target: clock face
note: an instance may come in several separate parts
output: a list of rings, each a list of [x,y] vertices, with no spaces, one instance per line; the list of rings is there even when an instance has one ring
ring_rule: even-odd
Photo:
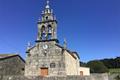
[[[48,45],[43,45],[43,49],[47,49],[48,47]]]

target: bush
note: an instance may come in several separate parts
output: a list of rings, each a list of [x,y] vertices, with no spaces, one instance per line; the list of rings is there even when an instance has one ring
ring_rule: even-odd
[[[94,60],[96,61],[91,61],[87,63],[87,67],[90,67],[90,72],[93,73],[105,73],[109,71],[107,67],[100,61]]]

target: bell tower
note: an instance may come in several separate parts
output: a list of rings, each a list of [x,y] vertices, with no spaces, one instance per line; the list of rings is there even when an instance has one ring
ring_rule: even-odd
[[[53,10],[50,8],[49,1],[47,0],[47,3],[44,10],[43,10],[41,15],[42,19],[38,20],[38,30],[37,41],[35,42],[48,41],[54,41],[52,40],[58,41],[57,38],[57,23],[55,15],[53,14]]]
[[[27,55],[25,69],[25,76],[64,76],[66,75],[65,68],[65,58],[64,49],[58,45],[57,34],[57,21],[54,14],[52,9],[50,8],[49,1],[47,0],[47,3],[44,10],[43,10],[41,15],[41,19],[37,21],[39,22],[37,23],[38,27],[38,33],[36,43],[34,46],[31,46],[30,42],[28,45],[27,52],[26,50]]]

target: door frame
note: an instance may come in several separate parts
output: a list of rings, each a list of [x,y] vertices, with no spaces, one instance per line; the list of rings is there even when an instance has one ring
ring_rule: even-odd
[[[48,76],[48,67],[41,67],[40,70],[40,76],[44,77]],[[47,75],[42,75],[41,73],[42,71],[41,70],[43,69],[47,69]]]
[[[80,71],[80,76],[83,76],[84,74],[84,72],[82,71]]]

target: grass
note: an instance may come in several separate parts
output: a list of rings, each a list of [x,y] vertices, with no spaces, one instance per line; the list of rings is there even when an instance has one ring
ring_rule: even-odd
[[[118,69],[109,69],[109,72],[112,73],[120,73],[120,68],[116,68]]]

